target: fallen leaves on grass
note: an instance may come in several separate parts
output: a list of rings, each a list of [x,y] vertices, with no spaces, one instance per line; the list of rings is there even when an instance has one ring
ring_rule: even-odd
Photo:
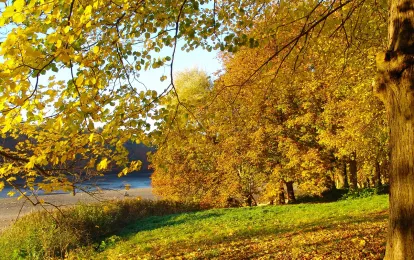
[[[386,217],[386,213],[382,212],[371,216],[369,220],[365,218],[360,220],[347,221],[332,223],[327,223],[327,225],[311,226],[296,230],[282,233],[245,238],[234,236],[220,243],[210,244],[201,244],[197,243],[193,244],[189,241],[184,244],[176,244],[172,247],[165,248],[154,246],[144,254],[137,254],[137,253],[122,255],[118,255],[119,259],[128,259],[132,257],[135,259],[172,259],[382,259],[385,251]]]

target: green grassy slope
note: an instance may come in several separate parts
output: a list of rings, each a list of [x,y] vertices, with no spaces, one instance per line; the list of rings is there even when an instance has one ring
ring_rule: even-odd
[[[385,239],[388,202],[388,196],[384,195],[361,199],[349,200],[323,204],[306,204],[283,206],[268,206],[249,208],[225,209],[217,209],[192,213],[179,214],[160,217],[150,217],[129,226],[116,236],[109,238],[101,244],[98,252],[90,248],[71,253],[70,258],[123,259],[146,259],[161,258],[194,259],[214,258],[227,259],[319,259],[378,259],[382,257],[385,249]]]

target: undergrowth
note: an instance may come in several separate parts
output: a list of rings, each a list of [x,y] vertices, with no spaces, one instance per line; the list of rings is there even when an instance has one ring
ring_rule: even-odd
[[[57,257],[62,259],[70,250],[84,246],[91,246],[95,248],[99,251],[114,243],[118,238],[110,236],[115,233],[127,225],[135,221],[151,216],[159,216],[184,212],[199,210],[198,205],[187,204],[161,200],[156,201],[136,199],[126,199],[122,200],[116,200],[103,203],[85,204],[80,204],[76,206],[58,211],[56,210],[50,212],[41,211],[24,216],[8,229],[3,232],[0,237],[0,259],[41,259]]]
[[[366,198],[371,197],[375,195],[381,195],[388,194],[389,192],[389,185],[383,185],[378,187],[372,188],[367,188],[357,189],[353,190],[351,189],[346,193],[342,195],[341,199],[349,199]]]

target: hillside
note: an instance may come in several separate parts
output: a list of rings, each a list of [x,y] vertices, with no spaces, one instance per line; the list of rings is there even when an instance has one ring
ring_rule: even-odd
[[[323,204],[308,204],[281,206],[266,206],[249,208],[219,209],[157,217],[150,217],[139,221],[127,227],[121,232],[102,241],[99,245],[70,254],[71,258],[118,259],[150,259],[154,258],[193,259],[208,259],[212,258],[229,259],[366,259],[380,259],[384,256],[388,199],[386,195],[367,198],[342,201]]]

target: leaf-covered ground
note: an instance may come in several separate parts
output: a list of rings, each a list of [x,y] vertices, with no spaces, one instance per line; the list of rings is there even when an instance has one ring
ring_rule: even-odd
[[[388,196],[375,196],[370,198],[351,200],[322,204],[308,204],[285,206],[267,206],[251,208],[227,209],[220,209],[158,217],[151,217],[130,226],[116,236],[107,239],[100,245],[99,252],[94,251],[98,246],[73,253],[71,257],[106,259],[284,259],[379,259],[383,257],[385,249],[385,241],[388,200]]]

